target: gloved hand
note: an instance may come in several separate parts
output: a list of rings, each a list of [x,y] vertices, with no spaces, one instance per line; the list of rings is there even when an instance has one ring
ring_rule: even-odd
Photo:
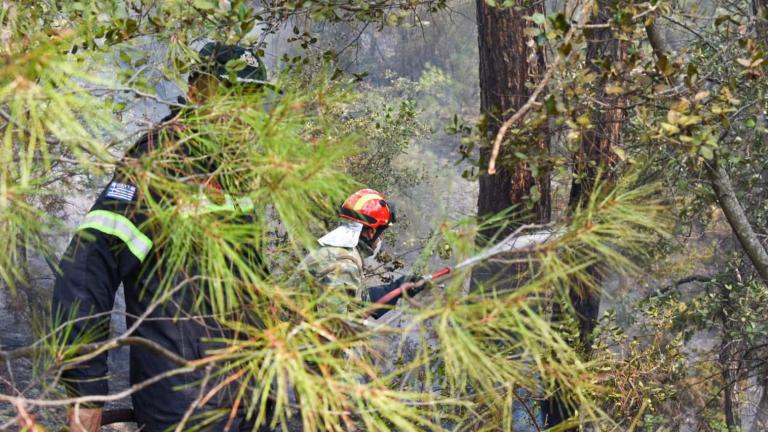
[[[422,279],[423,275],[422,277],[420,274],[410,274],[412,275],[404,276],[403,277],[404,282],[417,282]]]
[[[369,298],[372,303],[381,303],[391,306],[395,306],[399,298],[404,294],[411,297],[422,291],[430,283],[423,283],[417,287],[415,282],[421,281],[421,276],[415,274],[407,276],[402,276],[387,284],[367,288]],[[377,319],[389,310],[383,306],[370,312],[370,317]],[[389,293],[402,286],[404,292],[398,292],[397,296],[388,297]],[[386,297],[389,300],[385,302],[381,301]]]
[[[417,286],[416,283],[422,280],[423,276],[419,274],[412,274],[403,278],[406,283],[411,283],[413,286],[406,286],[407,295],[412,297],[418,294],[425,289],[431,286],[431,282],[425,282]]]

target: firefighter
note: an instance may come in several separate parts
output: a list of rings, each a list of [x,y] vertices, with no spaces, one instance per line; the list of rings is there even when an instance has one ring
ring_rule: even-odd
[[[319,248],[310,252],[302,265],[320,287],[324,307],[329,308],[332,312],[345,313],[351,296],[363,303],[375,303],[391,291],[401,286],[411,295],[417,294],[423,287],[415,288],[413,281],[418,280],[418,276],[403,276],[387,284],[371,287],[365,287],[363,272],[363,260],[374,256],[380,251],[383,232],[395,222],[395,208],[392,202],[386,200],[382,194],[372,189],[362,189],[351,195],[342,205],[339,214],[341,220],[339,226],[319,239]],[[395,305],[400,296],[396,296],[386,304],[373,311],[371,317],[378,318]]]
[[[122,283],[124,288],[128,328],[136,323],[136,318],[147,311],[160,288],[162,252],[152,242],[158,236],[142,225],[148,218],[141,191],[119,167],[113,178],[101,193],[81,224],[61,260],[54,287],[53,312],[61,317],[75,317],[71,336],[97,335],[96,341],[106,339],[109,333],[110,316],[118,287]],[[197,317],[194,295],[176,297],[154,310],[147,320],[141,321],[132,335],[147,339],[183,358],[193,360],[206,355],[202,345],[207,338],[225,337],[229,334],[214,319]],[[201,61],[189,76],[188,102],[200,103],[216,92],[218,86],[257,86],[265,80],[266,72],[259,58],[246,48],[210,42],[199,52]],[[132,394],[134,413],[141,430],[147,432],[162,432],[180,422],[191,405],[198,396],[199,390],[190,385],[203,380],[203,370],[176,375],[156,382]],[[108,391],[107,352],[65,371],[62,377],[71,396],[106,395]],[[143,346],[130,346],[130,384],[136,385],[180,366],[176,363]],[[174,112],[160,124],[166,126],[150,131],[129,150],[126,157],[137,158],[173,140],[173,122],[181,113]],[[102,409],[100,404],[92,404],[69,410],[70,431],[93,432],[100,429]],[[216,167],[210,166],[195,167],[195,177],[203,180],[195,186],[217,188],[220,195],[225,193],[213,173]],[[221,210],[243,213],[234,217],[235,223],[249,223],[253,220],[244,206],[233,205]],[[231,403],[214,398],[198,411],[232,407]],[[232,430],[254,430],[252,426],[240,412]],[[243,60],[246,66],[233,74],[224,67],[230,60]],[[223,424],[215,423],[201,430],[224,430]],[[258,255],[254,250],[252,258],[258,262]]]

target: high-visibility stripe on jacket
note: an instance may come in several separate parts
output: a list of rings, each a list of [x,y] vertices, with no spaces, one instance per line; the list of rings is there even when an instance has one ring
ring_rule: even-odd
[[[90,228],[103,233],[114,236],[122,240],[137,259],[142,263],[153,246],[153,242],[143,233],[127,218],[120,214],[105,210],[93,210],[86,215],[84,221],[79,225],[78,230]]]

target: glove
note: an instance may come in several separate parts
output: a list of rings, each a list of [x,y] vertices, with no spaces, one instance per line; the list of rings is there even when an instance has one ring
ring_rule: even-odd
[[[411,287],[407,290],[407,295],[412,297],[418,294],[427,288],[431,286],[431,282],[426,281],[419,285]],[[416,283],[422,280],[423,276],[419,274],[412,274],[403,278],[405,282]]]
[[[403,278],[404,282],[417,282],[423,278],[424,277],[419,274],[410,274],[412,275],[404,276]]]

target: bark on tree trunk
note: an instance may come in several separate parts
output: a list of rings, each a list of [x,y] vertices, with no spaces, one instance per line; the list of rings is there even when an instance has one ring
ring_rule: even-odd
[[[484,116],[484,140],[480,149],[480,166],[483,171],[487,170],[492,148],[490,144],[504,121],[525,104],[529,96],[528,82],[537,82],[545,67],[543,52],[528,45],[529,38],[524,31],[530,25],[523,17],[544,12],[544,2],[532,2],[528,0],[515,0],[512,6],[502,9],[489,6],[485,0],[476,0],[478,33],[481,112]],[[512,224],[502,228],[494,227],[484,230],[478,237],[478,243],[483,244],[488,239],[511,232],[518,223],[547,223],[550,219],[550,177],[548,169],[541,169],[535,177],[526,163],[506,161],[503,147],[497,162],[498,169],[495,175],[481,174],[479,181],[478,216],[482,218],[514,207]],[[472,284],[494,282],[496,289],[513,289],[516,285],[515,276],[526,269],[497,264],[489,264],[478,268],[473,272]],[[540,138],[529,141],[526,146],[526,153],[548,154],[548,140],[541,134]],[[528,205],[534,186],[538,189],[540,198],[529,210]]]
[[[543,2],[532,2],[524,0],[517,0],[514,6],[502,9],[489,6],[484,0],[476,0],[477,9],[481,111],[485,117],[486,138],[494,137],[504,119],[509,117],[510,113],[524,104],[530,94],[525,84],[535,80],[541,74],[544,65],[542,52],[526,46],[529,39],[523,32],[529,24],[524,20],[524,16],[543,12]],[[533,176],[528,166],[523,162],[516,162],[513,167],[503,163],[496,175],[481,174],[478,204],[478,216],[496,214],[518,204],[522,212],[517,213],[519,223],[547,223],[550,217],[549,172],[543,172],[537,177]],[[480,151],[481,170],[487,167],[491,149],[486,141]],[[529,194],[535,185],[542,197],[530,210],[526,209]],[[541,139],[530,144],[532,151],[547,152],[547,140]],[[499,160],[504,161],[503,149]],[[494,234],[495,230],[485,234]]]
[[[720,163],[717,154],[707,169],[708,173],[716,198],[739,242],[765,284],[768,284],[768,254],[753,229],[740,202],[739,203],[727,172]]]
[[[756,34],[759,42],[764,46],[768,45],[768,0],[752,0],[752,7],[756,22]]]
[[[620,144],[623,113],[621,107],[624,98],[619,95],[610,95],[605,92],[606,85],[613,81],[621,82],[621,76],[615,76],[601,68],[600,63],[615,64],[624,57],[625,48],[614,35],[610,27],[591,29],[587,31],[587,46],[586,57],[587,67],[598,76],[603,77],[598,81],[596,99],[600,102],[592,108],[591,120],[593,127],[583,133],[575,168],[576,177],[572,184],[569,200],[569,208],[574,211],[587,202],[599,177],[602,182],[611,182],[615,181],[614,168],[619,159],[613,149]],[[599,292],[585,287],[571,291],[570,296],[580,324],[580,339],[586,353],[591,345],[589,336],[596,325],[600,302]],[[609,21],[615,1],[602,0],[597,2],[599,12],[593,23],[604,24]],[[601,273],[597,267],[588,270],[599,285]]]
[[[763,378],[761,381],[762,392],[760,400],[757,407],[755,417],[752,425],[749,431],[752,432],[760,432],[768,430],[768,371],[763,371]]]
[[[625,48],[614,35],[610,27],[591,28],[586,32],[587,42],[586,58],[587,66],[596,76],[601,77],[596,84],[596,104],[592,108],[591,119],[592,127],[583,134],[574,170],[575,178],[571,186],[569,201],[569,210],[575,211],[589,200],[590,196],[599,177],[601,182],[614,182],[613,168],[619,160],[613,148],[620,144],[623,113],[621,106],[624,98],[618,95],[610,95],[605,92],[606,83],[621,80],[600,66],[605,63],[609,65],[617,63],[624,56]],[[586,286],[579,286],[569,291],[569,298],[579,324],[579,339],[582,352],[588,357],[591,346],[591,335],[597,323],[600,304],[600,292]],[[545,403],[547,426],[553,427],[572,415],[570,410],[558,395]],[[592,25],[609,23],[615,0],[598,0],[598,15],[591,20]],[[587,270],[598,286],[602,278],[602,270],[594,266]],[[562,319],[564,311],[556,304],[553,310],[553,321]]]
[[[735,387],[737,381],[732,370],[733,364],[731,349],[727,345],[727,341],[723,341],[719,358],[721,364],[724,383],[724,412],[726,425],[729,430],[737,430],[740,426],[737,407],[738,403],[735,398],[737,391]]]
[[[741,426],[739,418],[738,401],[737,402],[740,362],[738,355],[738,341],[733,339],[729,336],[731,325],[727,311],[733,311],[731,292],[725,285],[720,285],[720,292],[721,307],[720,318],[722,327],[721,336],[721,347],[719,357],[719,361],[722,372],[724,391],[724,413],[726,425],[729,430],[737,430]]]
[[[654,21],[645,25],[645,28],[649,43],[657,59],[660,59],[665,53],[666,41],[665,41],[658,24]]]

